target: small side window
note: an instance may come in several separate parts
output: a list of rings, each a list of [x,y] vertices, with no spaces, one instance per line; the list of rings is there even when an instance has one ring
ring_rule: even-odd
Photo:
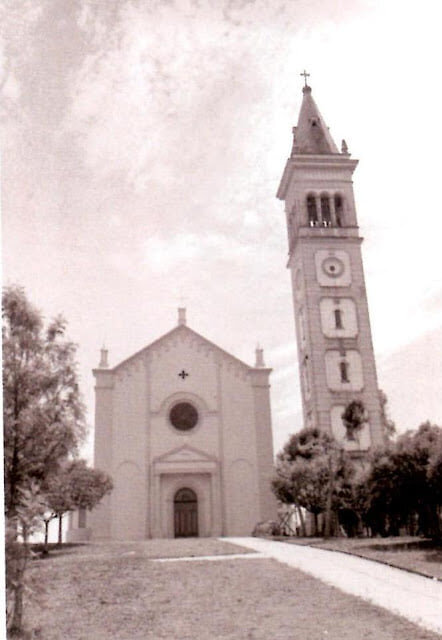
[[[339,364],[340,368],[340,372],[341,380],[342,383],[346,383],[350,382],[348,374],[348,363],[345,361],[341,361]]]
[[[336,309],[334,310],[335,328],[338,329],[342,329],[344,328],[343,324],[343,320],[342,313],[341,309]]]

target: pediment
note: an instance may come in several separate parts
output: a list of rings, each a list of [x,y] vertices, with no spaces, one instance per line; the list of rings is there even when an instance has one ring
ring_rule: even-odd
[[[150,357],[157,353],[161,353],[162,350],[168,350],[172,349],[181,341],[187,342],[196,351],[208,354],[215,354],[231,367],[245,374],[252,368],[234,356],[228,353],[196,332],[186,326],[179,326],[165,334],[152,343],[120,363],[114,367],[114,371],[120,370],[128,366],[137,362],[142,362],[146,357]]]
[[[164,454],[155,459],[155,462],[170,463],[180,463],[187,462],[191,463],[202,462],[212,462],[216,459],[202,451],[188,445],[184,445]]]

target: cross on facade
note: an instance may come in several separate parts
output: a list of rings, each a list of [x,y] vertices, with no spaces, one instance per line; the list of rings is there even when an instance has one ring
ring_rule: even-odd
[[[184,380],[185,378],[189,376],[189,375],[184,369],[177,375],[180,377]]]
[[[304,77],[305,85],[306,87],[307,85],[307,77],[308,77],[311,75],[304,70],[300,75]]]

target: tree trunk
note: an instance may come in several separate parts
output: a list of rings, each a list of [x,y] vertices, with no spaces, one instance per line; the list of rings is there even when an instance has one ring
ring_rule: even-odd
[[[25,531],[23,543],[14,542],[15,548],[14,557],[9,557],[8,562],[7,570],[13,574],[13,585],[7,598],[7,604],[13,609],[10,613],[11,618],[7,622],[7,626],[11,637],[21,637],[23,629],[23,605],[25,573],[29,550]]]
[[[331,457],[331,453],[329,456],[329,484],[327,493],[325,515],[325,526],[324,537],[329,538],[331,534],[332,506],[332,500],[334,487],[333,476],[333,466]]]
[[[48,520],[44,520],[44,541],[43,554],[44,556],[48,555],[48,535],[49,525],[50,519]]]
[[[58,545],[62,545],[62,522],[63,514],[60,513],[58,516]]]
[[[22,631],[23,621],[23,600],[24,586],[22,581],[24,576],[21,576],[20,581],[14,588],[14,593],[13,610],[12,619],[11,623],[9,627],[10,636],[12,637],[16,636],[19,637]]]

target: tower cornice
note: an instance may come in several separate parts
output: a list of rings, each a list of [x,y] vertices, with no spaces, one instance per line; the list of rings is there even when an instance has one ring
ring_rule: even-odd
[[[292,180],[293,174],[295,170],[310,169],[336,169],[348,172],[352,175],[359,161],[341,154],[333,155],[305,154],[299,155],[290,156],[287,160],[277,193],[277,198],[281,200],[285,200],[288,188]]]
[[[335,233],[333,234],[328,233],[323,235],[318,234],[313,237],[307,234],[310,229],[309,227],[305,227],[306,235],[301,234],[295,238],[295,240],[289,249],[289,255],[287,264],[287,268],[291,268],[293,265],[293,260],[296,247],[299,244],[306,244],[317,245],[318,243],[329,243],[331,237],[335,241],[342,240],[347,244],[353,243],[354,244],[360,244],[363,242],[364,238],[358,235],[358,227],[339,228],[339,235]],[[329,229],[316,229],[316,231],[323,232],[338,231],[338,229]]]

